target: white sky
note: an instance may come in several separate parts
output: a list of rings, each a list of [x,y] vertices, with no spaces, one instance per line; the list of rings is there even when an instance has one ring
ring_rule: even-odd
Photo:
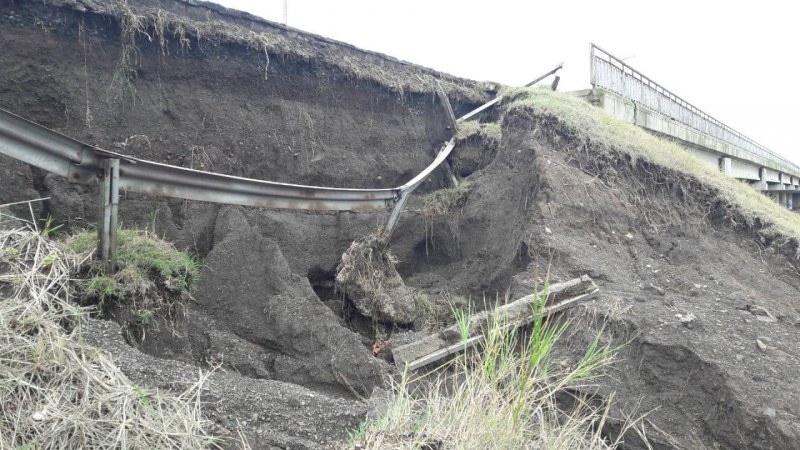
[[[594,42],[701,109],[772,150],[800,164],[800,129],[800,90],[795,86],[799,73],[800,7],[789,1],[755,1],[677,0],[656,2],[627,0],[598,2],[569,0],[512,1],[418,0],[390,1],[372,0],[288,0],[287,25],[462,77],[520,86],[563,61],[559,91],[589,88],[589,42]],[[214,0],[220,4],[278,22],[283,22],[283,0]]]

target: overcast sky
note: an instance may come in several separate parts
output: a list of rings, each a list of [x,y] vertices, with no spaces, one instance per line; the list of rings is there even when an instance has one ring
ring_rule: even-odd
[[[340,0],[336,1],[288,0],[288,25],[465,78],[494,81],[520,86],[560,62],[565,62],[559,91],[589,88],[589,42],[594,42],[701,109],[772,150],[800,164],[800,147],[795,130],[800,124],[800,91],[797,86],[800,31],[797,9],[793,2],[749,1],[672,0],[668,2],[547,0],[539,1],[420,1]],[[220,4],[283,23],[283,0],[215,0]]]

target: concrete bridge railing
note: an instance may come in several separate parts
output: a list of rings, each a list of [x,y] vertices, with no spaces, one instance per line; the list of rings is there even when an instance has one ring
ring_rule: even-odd
[[[590,73],[592,89],[575,93],[607,111],[618,118],[656,133],[682,142],[703,162],[720,170],[729,176],[749,181],[756,188],[767,192],[791,210],[795,204],[800,205],[800,166],[779,155],[729,127],[668,90],[604,50],[592,44]]]
[[[756,157],[765,158],[794,171],[794,175],[800,176],[800,167],[726,125],[660,85],[604,50],[592,44],[591,51],[591,83],[593,87],[599,87],[613,92],[708,135],[738,147]]]

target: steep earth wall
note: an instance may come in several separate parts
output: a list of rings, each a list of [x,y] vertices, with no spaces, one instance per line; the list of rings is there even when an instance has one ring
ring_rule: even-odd
[[[405,182],[429,164],[440,145],[453,134],[434,89],[440,85],[449,92],[456,109],[462,110],[488,99],[490,94],[474,83],[208,4],[183,1],[61,1],[49,2],[2,0],[0,4],[0,107],[85,142],[125,154],[176,165],[265,180],[343,187],[395,187]],[[285,431],[260,442],[268,445],[317,446],[346,437],[364,406],[344,410],[345,424],[320,423],[336,397],[364,398],[384,382],[386,363],[374,358],[361,338],[319,300],[315,290],[331,301],[333,273],[345,248],[354,240],[372,231],[383,217],[373,213],[339,213],[262,210],[125,194],[120,205],[120,222],[127,227],[146,227],[203,259],[205,266],[196,299],[180,322],[157,320],[144,335],[128,328],[126,311],[115,311],[128,341],[151,355],[203,367],[217,366],[232,376],[243,377],[241,406],[259,401],[259,381],[288,382],[273,403],[284,405],[283,422],[306,421],[292,412],[295,407],[317,420],[304,430]],[[96,189],[67,183],[62,179],[0,156],[0,204],[49,196],[50,200],[36,204],[37,219],[51,218],[72,228],[92,227],[96,220]],[[219,426],[233,431],[244,420],[246,434],[260,437],[263,420],[249,418],[251,407],[214,408]],[[302,409],[304,393],[291,387],[298,384],[318,390],[322,406]],[[133,371],[147,368],[153,360],[142,354],[137,362],[125,363]],[[443,186],[444,178],[436,175],[421,187],[421,193]],[[19,216],[29,216],[27,206],[12,208]],[[104,346],[115,352],[113,341]]]
[[[794,448],[799,438],[800,394],[792,380],[800,367],[797,295],[800,287],[794,256],[760,237],[699,182],[580,139],[554,117],[504,106],[481,119],[500,122],[503,135],[473,134],[460,139],[451,164],[469,184],[465,200],[447,218],[427,218],[420,196],[413,197],[391,244],[407,285],[436,298],[462,294],[479,304],[509,290],[512,298],[529,293],[537,277],[558,281],[587,273],[600,283],[602,294],[592,305],[569,312],[577,324],[562,352],[565,364],[582,351],[602,323],[613,341],[627,344],[597,395],[618,392],[608,433],[615,434],[621,417],[647,413],[647,435],[653,448]],[[132,10],[120,3],[0,1],[0,33],[4,44],[0,59],[0,106],[72,136],[126,154],[185,166],[269,180],[348,187],[388,187],[398,185],[428,164],[435,149],[452,133],[433,92],[433,79],[440,79],[458,112],[487,98],[478,85],[220,9],[183,1],[137,2]],[[379,219],[372,214],[271,211],[127,195],[120,208],[123,224],[153,227],[161,235],[203,258],[205,266],[196,303],[170,332],[151,331],[144,343],[128,340],[151,355],[121,349],[119,335],[105,323],[97,324],[96,344],[119,354],[133,375],[167,386],[192,366],[222,365],[214,419],[225,430],[240,426],[264,446],[316,447],[340,440],[365,412],[362,399],[379,387],[389,366],[366,350],[373,337],[351,333],[358,321],[332,293],[334,269],[351,242],[374,229]],[[0,203],[50,195],[38,213],[77,228],[93,223],[95,193],[4,158],[0,160]],[[134,56],[132,86],[119,84],[121,54]],[[184,18],[160,28],[156,4]],[[125,32],[137,21],[130,17],[149,17],[137,32],[133,54]],[[437,175],[422,187],[422,194],[448,185]],[[647,448],[635,434],[627,434],[625,448]],[[219,35],[203,34],[211,22],[225,25]],[[259,40],[249,30],[267,31],[269,39]],[[275,404],[273,409],[247,406],[261,402]],[[306,428],[290,426],[295,418]]]

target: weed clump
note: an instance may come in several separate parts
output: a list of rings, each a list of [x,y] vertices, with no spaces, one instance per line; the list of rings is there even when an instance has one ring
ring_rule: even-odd
[[[481,123],[474,120],[472,121],[459,122],[458,126],[458,130],[456,137],[459,141],[469,139],[476,136],[499,143],[502,138],[502,130],[500,124],[493,122]]]
[[[425,196],[423,200],[423,213],[426,219],[432,220],[444,216],[450,216],[460,210],[466,202],[469,191],[469,183],[464,182],[453,188],[441,189],[430,193]]]
[[[432,296],[424,292],[419,291],[415,293],[415,300],[417,311],[417,317],[414,323],[414,329],[417,331],[436,332],[452,324],[455,317],[459,314],[470,310],[470,304],[468,299],[462,296]]]
[[[118,230],[118,270],[112,274],[105,273],[98,261],[86,258],[79,270],[78,292],[83,304],[99,305],[102,310],[118,306],[122,303],[126,303],[138,310],[148,313],[160,312],[167,317],[173,317],[182,303],[186,301],[197,282],[200,270],[200,263],[194,258],[146,231],[134,230]],[[98,246],[96,233],[87,231],[73,235],[65,241],[66,247],[74,253],[88,255]]]
[[[181,395],[175,395],[141,388],[132,383],[105,353],[83,344],[81,337],[83,323],[89,309],[73,305],[72,274],[87,262],[88,254],[78,254],[32,230],[15,229],[0,231],[0,374],[0,448],[21,449],[124,448],[160,448],[164,449],[209,448],[217,442],[205,431],[209,425],[202,417],[199,397],[205,376]]]

